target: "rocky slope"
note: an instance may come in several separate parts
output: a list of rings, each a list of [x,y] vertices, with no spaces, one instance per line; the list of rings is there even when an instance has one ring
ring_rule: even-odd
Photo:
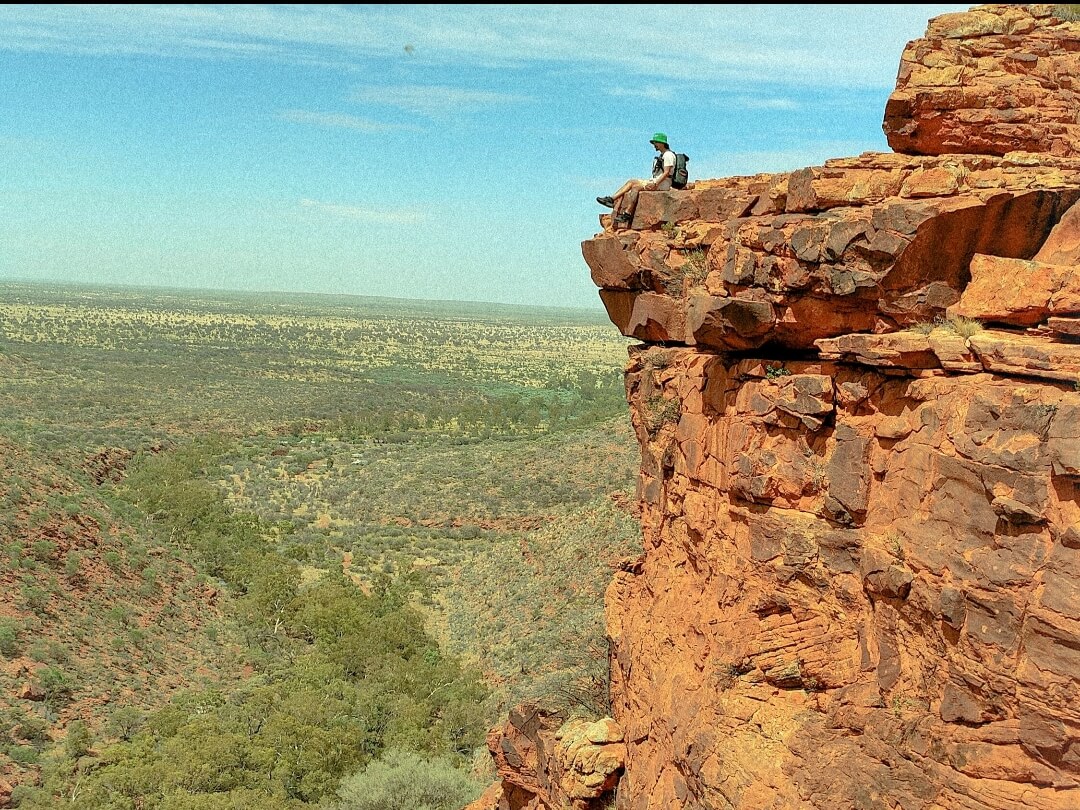
[[[132,452],[112,447],[85,459],[36,452],[0,436],[0,808],[10,807],[14,786],[35,784],[40,771],[39,751],[67,737],[78,721],[85,724],[94,738],[105,740],[104,728],[127,716],[129,723],[180,690],[191,687],[223,668],[224,640],[209,641],[207,633],[216,632],[220,619],[216,588],[199,583],[191,566],[158,544],[96,486],[121,477]],[[14,365],[10,357],[0,363]]]
[[[560,741],[559,718],[523,713],[488,738],[503,780],[476,808],[599,808],[613,798],[618,810],[729,808],[1063,809],[1080,806],[1080,279],[1080,99],[1080,25],[1055,6],[986,6],[931,20],[926,36],[907,47],[883,126],[897,154],[868,154],[790,173],[699,182],[691,190],[643,194],[631,229],[602,231],[582,249],[614,325],[643,343],[632,350],[625,381],[642,454],[640,485],[646,553],[617,574],[607,594],[614,724],[606,728],[607,765],[624,756],[618,789],[608,792],[611,772],[588,777],[605,792],[585,795]]]

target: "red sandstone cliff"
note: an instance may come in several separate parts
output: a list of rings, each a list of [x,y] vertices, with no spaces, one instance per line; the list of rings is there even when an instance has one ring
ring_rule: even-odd
[[[691,190],[643,194],[631,230],[602,232],[582,248],[614,325],[643,343],[631,350],[626,389],[642,454],[643,558],[615,577],[607,596],[614,724],[604,726],[609,753],[597,794],[576,794],[559,718],[521,713],[488,739],[504,780],[476,808],[600,808],[622,766],[614,804],[619,810],[814,808],[1001,809],[1080,807],[1080,345],[1080,119],[1080,23],[1060,20],[1049,6],[988,6],[931,21],[926,38],[908,45],[884,122],[892,148],[914,154],[868,154],[786,174],[699,182]]]
[[[896,89],[886,105],[884,127],[890,147],[897,151],[918,154],[974,153],[1002,155],[1015,150],[1074,156],[1080,154],[1080,121],[1076,118],[1080,77],[1077,71],[1080,34],[1074,23],[1063,23],[1054,14],[1060,9],[1075,17],[1075,7],[1045,4],[1021,6],[998,5],[977,7],[966,13],[943,15],[930,22],[925,38],[910,43],[902,56]]]

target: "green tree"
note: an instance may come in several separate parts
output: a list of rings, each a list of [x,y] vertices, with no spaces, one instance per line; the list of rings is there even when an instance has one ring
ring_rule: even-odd
[[[64,742],[64,752],[70,759],[77,759],[90,752],[93,742],[93,737],[86,723],[81,720],[75,720],[69,725]]]
[[[129,741],[145,722],[145,713],[133,706],[122,706],[111,713],[106,729],[109,734],[122,741]]]
[[[60,667],[45,667],[37,675],[37,681],[44,693],[46,702],[55,708],[61,706],[69,701],[74,690],[74,678]]]
[[[276,554],[266,554],[251,565],[246,595],[239,601],[241,609],[250,625],[264,626],[277,636],[294,609],[300,580],[299,572],[295,563]]]

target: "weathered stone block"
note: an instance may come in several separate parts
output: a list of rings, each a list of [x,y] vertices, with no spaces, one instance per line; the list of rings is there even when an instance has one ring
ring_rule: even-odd
[[[777,318],[770,302],[736,298],[723,298],[699,295],[690,299],[686,323],[687,333],[692,343],[701,346],[724,349],[745,349],[763,345]]]

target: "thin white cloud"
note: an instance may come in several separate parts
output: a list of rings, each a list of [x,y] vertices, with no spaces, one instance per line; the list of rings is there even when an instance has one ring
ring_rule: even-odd
[[[392,106],[424,115],[438,117],[455,111],[529,101],[528,97],[497,92],[430,85],[399,85],[395,86],[368,86],[356,88],[350,95],[350,100],[360,103]]]
[[[417,128],[405,125],[384,123],[348,114],[319,112],[300,110],[282,110],[277,114],[280,119],[296,123],[351,129],[367,133],[378,133]]]
[[[299,201],[301,207],[322,214],[338,218],[381,224],[400,225],[418,224],[426,218],[422,212],[404,209],[380,209],[324,202],[311,199],[304,198]]]
[[[797,102],[791,99],[783,98],[763,98],[745,97],[737,100],[736,103],[746,109],[787,110],[794,110],[799,109],[801,105]]]
[[[675,92],[670,88],[665,88],[657,86],[645,86],[638,88],[612,87],[605,91],[608,95],[621,98],[635,98],[650,101],[662,102],[671,101],[675,96]]]
[[[320,64],[363,70],[371,59],[396,59],[410,65],[526,68],[561,65],[586,71],[609,70],[618,75],[649,76],[701,83],[724,81],[834,87],[892,87],[897,60],[906,42],[922,34],[928,16],[967,9],[967,5],[767,5],[745,6],[693,5],[325,5],[25,5],[0,5],[0,48],[105,54],[147,54],[202,58],[243,58]]]

